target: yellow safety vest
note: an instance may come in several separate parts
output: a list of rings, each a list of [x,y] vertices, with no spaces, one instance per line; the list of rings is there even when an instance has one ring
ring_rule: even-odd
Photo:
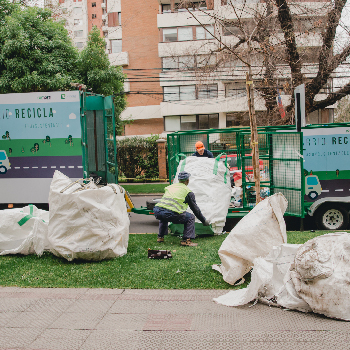
[[[192,191],[184,184],[182,183],[176,183],[165,188],[165,192],[161,200],[155,205],[172,211],[180,214],[184,213],[188,207],[188,204],[184,203],[187,194]]]

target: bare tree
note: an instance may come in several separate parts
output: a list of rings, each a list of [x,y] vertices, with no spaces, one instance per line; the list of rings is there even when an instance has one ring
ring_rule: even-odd
[[[305,83],[306,114],[332,105],[350,92],[350,83],[346,82],[336,87],[332,87],[333,79],[339,77],[347,66],[346,60],[350,53],[349,31],[341,19],[346,10],[346,0],[339,0],[319,2],[292,2],[285,0],[266,0],[262,2],[223,0],[215,0],[214,12],[198,8],[198,11],[193,11],[198,2],[182,0],[178,3],[187,9],[190,15],[208,32],[208,27],[203,21],[204,16],[209,16],[215,24],[215,32],[211,34],[215,41],[215,47],[211,44],[209,56],[215,56],[215,64],[207,65],[197,70],[196,75],[201,75],[203,79],[209,79],[210,75],[225,75],[225,79],[236,80],[242,79],[243,70],[247,71],[254,82],[254,87],[259,97],[264,99],[266,113],[258,117],[258,124],[263,125],[289,124],[294,122],[294,88],[301,84]],[[283,94],[289,96],[285,102],[286,117],[282,119],[278,112],[277,99],[277,86]],[[340,44],[337,34],[338,28],[343,28],[346,38]]]

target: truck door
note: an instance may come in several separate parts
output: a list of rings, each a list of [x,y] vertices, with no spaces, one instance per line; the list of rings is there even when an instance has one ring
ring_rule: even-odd
[[[303,160],[302,151],[303,153],[302,133],[298,132],[259,132],[259,162],[262,199],[264,196],[264,192],[272,195],[279,192],[283,194],[289,203],[285,215],[304,217],[304,204],[303,195],[304,191]],[[241,140],[242,172],[243,176],[242,184],[245,197],[245,206],[251,207],[254,203],[249,196],[249,190],[255,185],[249,173],[250,169],[247,165],[251,164],[251,156],[250,133],[242,133]]]
[[[117,179],[116,149],[115,130],[114,105],[112,96],[105,97],[100,95],[87,95],[85,99],[84,108],[84,112],[82,116],[82,134],[83,158],[84,176],[89,178],[92,173],[101,177],[105,182],[116,183]]]

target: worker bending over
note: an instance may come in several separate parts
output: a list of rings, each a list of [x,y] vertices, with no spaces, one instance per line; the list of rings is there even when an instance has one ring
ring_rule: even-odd
[[[183,246],[198,246],[190,240],[195,238],[195,216],[203,223],[204,226],[209,226],[209,223],[203,215],[196,203],[194,194],[187,186],[189,182],[190,173],[183,171],[178,174],[179,183],[173,184],[165,188],[165,193],[160,201],[156,205],[154,208],[154,215],[159,221],[159,230],[157,242],[164,242],[164,237],[168,232],[168,221],[177,224],[184,224],[183,238],[180,244]],[[195,215],[192,214],[186,211],[189,205]]]
[[[192,154],[192,156],[203,157],[214,158],[213,154],[209,151],[205,149],[204,145],[201,141],[197,141],[195,145],[196,149],[196,152]]]

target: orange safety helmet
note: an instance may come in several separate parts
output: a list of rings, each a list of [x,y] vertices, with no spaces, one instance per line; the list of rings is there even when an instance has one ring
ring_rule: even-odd
[[[199,141],[197,141],[195,145],[196,150],[200,150],[205,148],[203,142]]]

